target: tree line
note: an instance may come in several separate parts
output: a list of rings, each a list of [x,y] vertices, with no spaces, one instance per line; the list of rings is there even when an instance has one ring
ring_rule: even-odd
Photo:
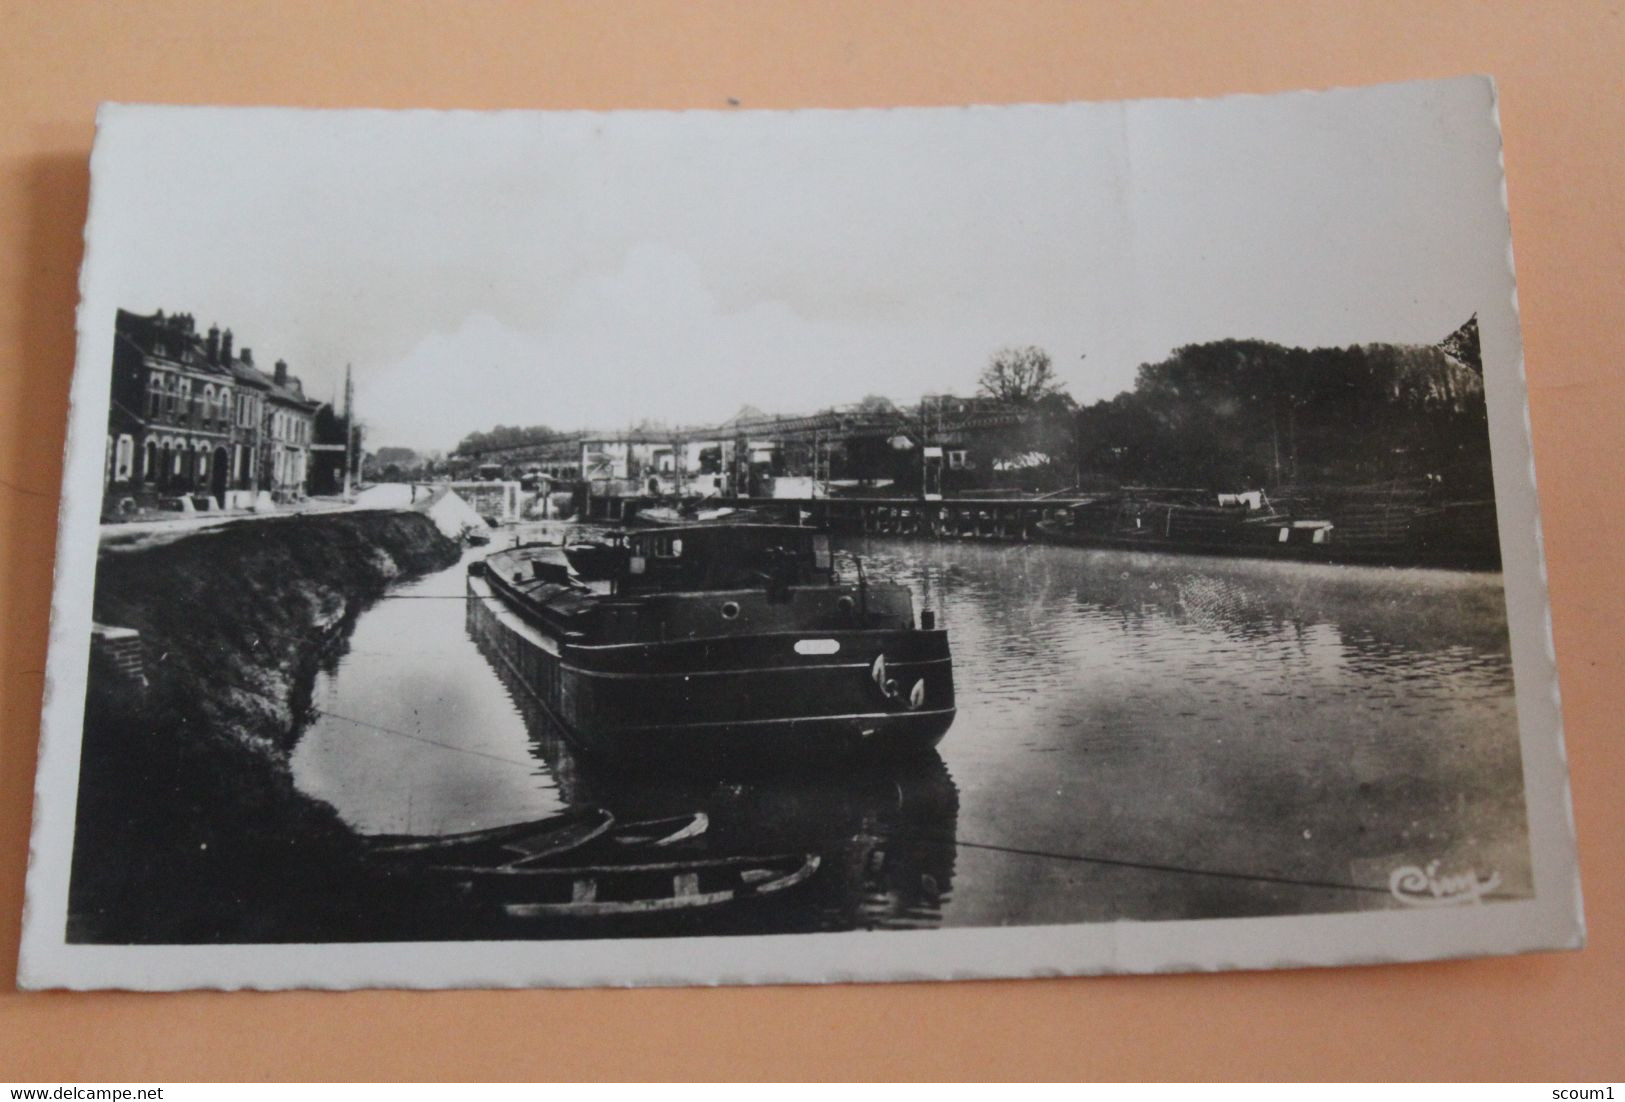
[[[1446,346],[1375,344],[1305,350],[1265,341],[1232,339],[1182,346],[1160,362],[1139,366],[1134,386],[1113,398],[1080,407],[1068,393],[1047,352],[1035,346],[1002,348],[990,358],[977,383],[981,398],[1024,411],[1021,420],[991,431],[983,446],[1006,472],[1002,477],[1032,489],[1099,488],[1128,485],[1226,489],[1291,485],[1349,486],[1398,482],[1427,483],[1464,496],[1491,493],[1487,420],[1475,326],[1471,321]],[[918,461],[880,440],[846,441],[842,465],[862,477],[895,476],[900,488],[917,476]],[[456,450],[465,455],[510,446],[548,442],[564,435],[545,425],[499,427],[465,436]],[[895,412],[905,432],[914,414],[923,441],[930,433],[928,405],[908,411],[872,394],[862,408]]]
[[[1076,466],[1085,477],[1127,484],[1221,488],[1291,484],[1353,485],[1397,481],[1424,481],[1466,494],[1490,491],[1489,440],[1481,372],[1433,346],[1375,344],[1303,350],[1255,340],[1225,340],[1181,347],[1162,362],[1140,366],[1133,389],[1078,410],[1075,415]]]
[[[547,443],[568,435],[543,424],[527,426],[498,425],[487,431],[474,431],[463,437],[454,450],[454,454],[470,455],[501,448]]]

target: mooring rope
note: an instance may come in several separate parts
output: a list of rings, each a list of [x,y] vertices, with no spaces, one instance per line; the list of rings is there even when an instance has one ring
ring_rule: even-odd
[[[1274,874],[1194,867],[1166,862],[1141,861],[1088,854],[1071,853],[925,835],[890,834],[891,839],[1073,863],[1294,887],[1388,895],[1390,887],[1292,877]],[[312,704],[305,714],[312,716],[323,716],[375,731],[454,752],[523,768],[533,773],[539,763],[534,759],[517,759],[461,746],[323,709]],[[1516,900],[1525,897],[1506,892],[1486,892],[1477,898],[1488,901]],[[275,699],[272,695],[246,685],[236,684],[235,688],[268,700]]]
[[[339,720],[376,731],[455,752],[525,768],[533,773],[538,763],[535,759],[521,760],[444,742],[319,708],[311,707],[312,714]]]

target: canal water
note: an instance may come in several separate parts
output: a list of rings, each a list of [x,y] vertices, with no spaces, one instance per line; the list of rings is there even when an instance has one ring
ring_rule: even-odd
[[[579,760],[502,665],[488,659],[465,614],[464,564],[400,587],[361,614],[347,647],[316,680],[311,721],[292,756],[296,782],[362,833],[442,834],[544,816],[573,805],[607,806],[621,821],[704,809],[713,824],[702,843],[709,853],[816,852],[820,873],[767,911],[692,917],[672,933],[1060,923],[1326,912],[1400,906],[1390,879],[1407,866],[1498,880],[1497,896],[1528,896],[1531,882],[1504,600],[1499,575],[1161,555],[1037,545],[847,540],[839,558],[906,583],[951,635],[960,713],[936,754],[922,761],[815,776],[728,778],[608,775]]]

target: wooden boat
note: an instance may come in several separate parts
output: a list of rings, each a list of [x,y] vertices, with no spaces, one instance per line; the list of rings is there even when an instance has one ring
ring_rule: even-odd
[[[826,534],[786,525],[718,524],[628,532],[626,563],[604,593],[575,582],[558,548],[531,545],[496,552],[469,570],[470,625],[582,751],[630,766],[676,761],[690,765],[816,763],[854,754],[914,751],[936,745],[955,718],[952,664],[946,635],[926,610],[916,626],[911,595],[899,584],[836,576]]]
[[[586,851],[626,854],[642,850],[666,849],[703,836],[710,825],[707,815],[702,812],[618,824],[610,812],[595,808],[573,809],[554,817],[448,836],[381,835],[368,838],[368,857],[376,863],[430,870],[451,866],[499,870],[543,865]]]
[[[652,505],[639,508],[628,517],[627,524],[640,527],[685,527],[704,524],[726,524],[759,523],[772,520],[761,509],[728,505],[706,505],[701,501],[692,501],[686,504],[670,505]]]
[[[628,823],[617,826],[603,837],[609,845],[625,850],[667,848],[701,837],[709,828],[709,819],[705,812],[697,811],[689,814]]]
[[[444,836],[376,835],[367,839],[367,855],[372,861],[395,865],[432,866],[449,864],[500,867],[547,859],[579,848],[609,832],[615,823],[612,813],[598,808],[573,809],[548,818]]]
[[[513,918],[595,918],[650,914],[716,906],[772,895],[807,881],[818,869],[821,860],[816,854],[782,854],[766,856],[732,856],[668,862],[493,870],[440,868],[437,874],[457,884],[466,899],[475,904],[494,906]]]

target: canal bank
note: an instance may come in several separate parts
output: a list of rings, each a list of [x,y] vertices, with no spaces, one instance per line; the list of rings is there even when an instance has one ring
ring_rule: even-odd
[[[70,904],[70,940],[132,942],[286,940],[310,931],[341,938],[354,917],[354,836],[328,805],[299,791],[292,782],[287,756],[307,716],[311,687],[321,667],[334,661],[360,612],[394,583],[456,563],[459,551],[422,513],[380,511],[248,521],[207,529],[164,544],[105,549],[99,561],[94,609],[97,623],[138,631],[144,686],[96,662],[88,684]]]
[[[599,927],[477,926],[462,909],[429,910],[420,895],[366,877],[359,836],[383,833],[441,834],[596,807],[626,822],[704,811],[710,822],[704,853],[791,852],[818,855],[822,870],[804,890],[774,907],[638,931],[668,935],[1087,922],[1330,912],[1404,905],[1388,889],[1395,869],[1472,868],[1498,881],[1497,899],[1529,894],[1529,864],[1503,599],[1498,575],[1094,551],[1070,547],[862,538],[839,541],[841,567],[901,580],[952,634],[962,712],[937,753],[885,772],[740,778],[617,775],[581,759],[509,676],[463,592],[468,560],[420,515],[363,513],[231,526],[164,545],[103,555],[99,620],[140,631],[150,687],[143,696],[107,677],[93,679],[87,719],[77,852],[71,937],[91,942],[217,942],[589,937],[616,933]]]

